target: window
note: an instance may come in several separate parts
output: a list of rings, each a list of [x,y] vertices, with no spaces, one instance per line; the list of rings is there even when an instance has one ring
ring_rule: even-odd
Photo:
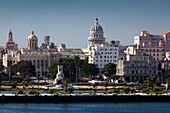
[[[132,74],[134,74],[134,70],[132,70]]]

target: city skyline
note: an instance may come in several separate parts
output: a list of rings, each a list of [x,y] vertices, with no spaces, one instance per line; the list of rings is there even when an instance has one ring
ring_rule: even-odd
[[[18,43],[19,47],[27,47],[27,38],[31,33],[32,29],[35,33],[38,38],[39,46],[43,41],[44,36],[48,35],[51,37],[51,41],[58,45],[64,43],[68,47],[75,47],[82,48],[86,47],[90,28],[94,23],[95,17],[99,18],[99,24],[103,27],[104,31],[104,35],[107,41],[114,40],[119,40],[121,44],[133,44],[133,38],[135,35],[139,35],[142,30],[146,30],[152,34],[161,34],[162,32],[170,30],[170,24],[169,20],[170,16],[169,13],[170,9],[168,5],[170,1],[166,0],[160,1],[162,0],[153,1],[155,0],[145,0],[141,1],[129,0],[106,0],[108,1],[100,0],[86,0],[82,1],[76,0],[49,0],[51,1],[39,0],[34,1],[32,0],[0,0],[0,12],[1,16],[0,21],[0,45],[4,45],[6,42],[8,33],[11,29],[13,33],[15,42]]]

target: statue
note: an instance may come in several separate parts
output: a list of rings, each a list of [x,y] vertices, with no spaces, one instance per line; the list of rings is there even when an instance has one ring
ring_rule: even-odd
[[[64,78],[63,67],[63,66],[58,65],[58,74],[57,72],[56,77],[53,83],[53,84],[58,85],[58,84],[62,84],[61,80]]]

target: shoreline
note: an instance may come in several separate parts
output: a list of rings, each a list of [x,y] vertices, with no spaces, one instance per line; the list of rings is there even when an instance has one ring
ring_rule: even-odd
[[[4,95],[0,96],[0,103],[50,103],[67,102],[114,102],[112,103],[117,102],[170,102],[170,96],[168,95],[135,95],[122,95],[104,96],[98,96],[94,95],[94,96],[89,95],[85,96],[57,96],[59,95],[50,96],[44,95],[46,96],[32,96],[28,95],[20,96],[7,96]]]

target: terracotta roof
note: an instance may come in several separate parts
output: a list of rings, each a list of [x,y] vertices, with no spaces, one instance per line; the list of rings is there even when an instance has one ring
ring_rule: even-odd
[[[166,34],[170,33],[170,31],[165,31],[167,32],[163,32],[162,35],[168,35]]]

